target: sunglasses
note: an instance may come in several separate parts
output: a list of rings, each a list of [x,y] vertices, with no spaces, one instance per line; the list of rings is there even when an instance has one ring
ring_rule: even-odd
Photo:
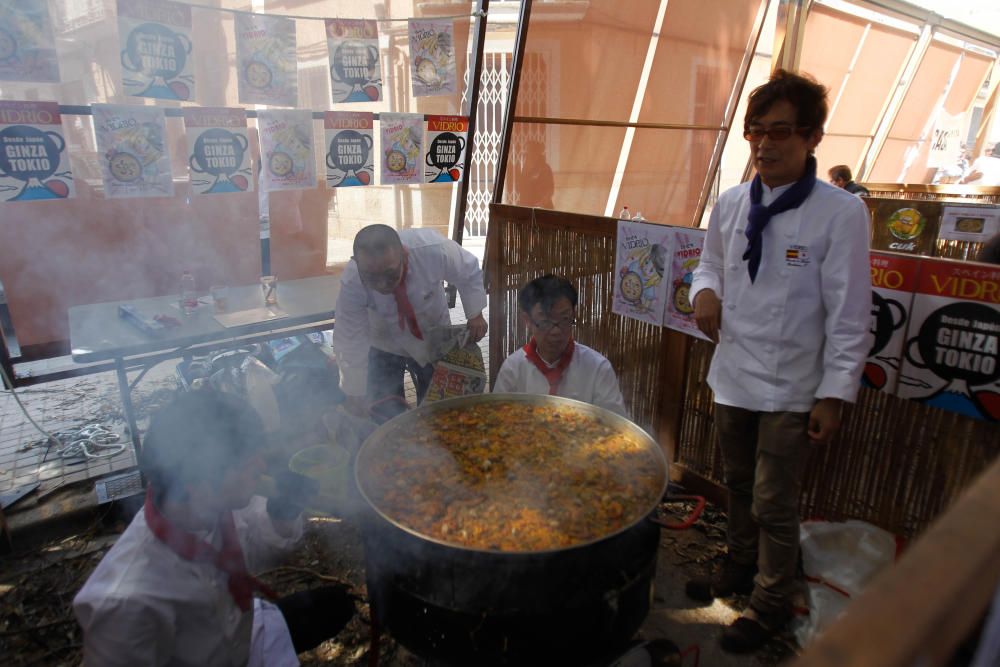
[[[747,141],[760,142],[765,136],[772,141],[780,141],[788,139],[794,134],[798,134],[804,136],[810,132],[812,128],[787,125],[777,125],[767,128],[760,126],[745,126],[743,136]]]

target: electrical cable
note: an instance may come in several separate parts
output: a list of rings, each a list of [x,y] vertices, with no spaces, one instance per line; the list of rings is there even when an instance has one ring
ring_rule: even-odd
[[[16,402],[25,416],[32,425],[45,437],[48,442],[60,448],[62,443],[52,435],[41,427],[32,417],[18,395],[14,388],[13,382],[2,365],[0,365],[0,374],[3,378],[5,388],[10,391]]]

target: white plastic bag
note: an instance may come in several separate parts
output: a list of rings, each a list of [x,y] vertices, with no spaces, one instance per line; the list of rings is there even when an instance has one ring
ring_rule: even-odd
[[[807,579],[806,601],[810,615],[797,618],[793,632],[800,646],[804,646],[819,634],[842,613],[853,597],[858,595],[875,574],[894,561],[896,553],[896,540],[892,534],[866,522],[852,520],[843,523],[814,521],[802,522],[800,530],[800,538],[803,566]]]

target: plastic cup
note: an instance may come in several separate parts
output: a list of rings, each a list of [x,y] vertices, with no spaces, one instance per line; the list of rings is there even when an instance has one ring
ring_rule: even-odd
[[[211,295],[214,307],[214,311],[217,313],[223,313],[227,311],[228,307],[228,287],[224,285],[212,285],[209,290]]]

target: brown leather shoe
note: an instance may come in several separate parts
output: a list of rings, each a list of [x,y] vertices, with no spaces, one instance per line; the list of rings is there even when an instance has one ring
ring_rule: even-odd
[[[719,644],[724,651],[735,653],[746,653],[754,651],[760,648],[785,628],[791,618],[791,613],[787,611],[768,613],[759,612],[751,607],[745,615],[738,618],[724,630]]]
[[[726,597],[736,594],[748,594],[752,592],[754,585],[754,578],[757,572],[756,565],[745,565],[737,563],[727,556],[718,572],[708,578],[696,578],[686,582],[685,591],[689,598],[703,602],[710,602],[717,597]]]

